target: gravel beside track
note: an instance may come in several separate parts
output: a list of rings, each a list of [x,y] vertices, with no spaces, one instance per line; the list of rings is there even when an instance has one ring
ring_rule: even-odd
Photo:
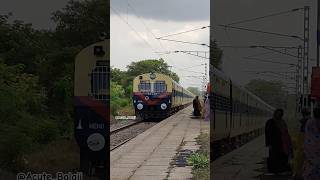
[[[110,149],[112,150],[117,147],[124,142],[133,138],[145,131],[153,126],[159,122],[141,122],[141,123],[134,125],[121,131],[114,133],[110,135]],[[122,127],[120,126],[119,126],[117,127]],[[122,126],[124,126],[123,124]]]
[[[141,120],[122,120],[120,121],[119,121],[116,123],[110,125],[110,132],[111,132],[119,128],[135,123]]]

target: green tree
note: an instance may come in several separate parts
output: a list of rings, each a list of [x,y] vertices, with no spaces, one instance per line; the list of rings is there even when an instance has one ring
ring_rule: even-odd
[[[199,95],[198,96],[200,95],[200,91],[198,87],[189,87],[186,89],[195,95]]]
[[[256,95],[266,102],[270,105],[277,108],[286,108],[286,97],[287,93],[284,89],[284,84],[280,81],[268,81],[260,79],[256,79],[252,80],[245,86],[248,90]]]
[[[112,115],[117,115],[119,109],[130,105],[131,98],[127,98],[123,86],[120,85],[115,82],[112,82],[111,80],[111,88],[110,95],[111,99],[110,103],[111,111]]]
[[[84,0],[82,1],[70,0],[66,6],[63,10],[59,10],[53,13],[52,20],[57,23],[56,32],[56,38],[61,42],[63,46],[76,46],[81,45],[83,48],[99,40],[101,33],[109,34],[109,20],[110,22],[109,13],[109,9],[106,0]]]
[[[171,71],[170,72],[169,65],[162,59],[158,59],[160,60],[153,59],[155,60],[144,60],[136,62],[132,62],[131,64],[127,66],[128,70],[127,69],[128,75],[129,76],[133,78],[141,74],[152,72],[165,74],[169,76],[176,81],[179,82],[179,78],[177,74]]]
[[[50,33],[48,31],[44,31],[34,30],[31,24],[25,23],[23,21],[15,20],[11,23],[9,23],[10,19],[10,15],[0,15],[0,34],[3,34],[0,38],[0,56],[4,61],[7,65],[24,64],[25,66],[24,71],[28,73],[35,73],[38,68],[38,64],[45,56],[46,50],[48,44],[53,45],[50,40],[50,36],[46,33]]]
[[[4,168],[15,171],[18,171],[24,168],[25,164],[23,158],[25,154],[29,153],[33,150],[40,144],[45,144],[56,138],[58,134],[57,129],[56,122],[48,116],[46,107],[44,105],[46,98],[43,94],[40,93],[41,86],[39,85],[37,76],[24,73],[24,65],[20,64],[13,66],[9,66],[0,61],[0,127],[3,131],[0,132],[0,168]]]
[[[110,74],[111,72],[111,78],[110,80],[114,82],[117,82],[118,84],[122,84],[123,78],[124,80],[126,76],[127,78],[127,74],[126,71],[121,71],[120,69],[111,67]]]

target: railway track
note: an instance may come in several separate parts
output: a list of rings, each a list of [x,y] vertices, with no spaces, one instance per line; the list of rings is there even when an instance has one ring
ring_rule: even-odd
[[[138,120],[129,124],[110,130],[110,151],[112,151],[118,148],[132,139],[141,133],[142,133],[154,125],[158,123],[164,119],[149,119],[148,121]],[[176,111],[171,113],[170,116],[176,113],[182,109],[180,109]],[[188,106],[185,106],[183,109]]]
[[[142,120],[138,120],[138,121],[131,123],[127,125],[122,126],[118,128],[116,128],[110,131],[110,135],[118,132],[128,128],[132,126],[136,125],[143,122]]]
[[[154,125],[158,123],[159,122],[147,122],[141,120],[122,126],[118,128],[114,129],[110,131],[110,151],[112,151],[118,148],[129,141],[134,138],[138,135],[142,133]]]

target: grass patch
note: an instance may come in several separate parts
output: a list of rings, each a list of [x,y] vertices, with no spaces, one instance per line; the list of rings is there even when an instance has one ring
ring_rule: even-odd
[[[131,106],[128,106],[119,108],[118,112],[117,110],[117,115],[122,116],[134,116],[135,114],[134,108],[132,104]]]
[[[196,139],[197,142],[200,146],[199,150],[196,152],[190,155],[187,160],[188,164],[193,166],[192,172],[194,180],[209,180],[210,172],[209,164],[210,146],[210,141],[209,134],[207,133],[201,133]]]
[[[202,169],[208,167],[209,163],[209,159],[208,158],[205,154],[201,153],[194,153],[190,155],[187,160],[188,164],[193,166],[193,168],[198,169]]]

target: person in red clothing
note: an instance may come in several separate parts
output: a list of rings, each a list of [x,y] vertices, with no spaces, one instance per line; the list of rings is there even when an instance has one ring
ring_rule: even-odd
[[[274,113],[273,118],[268,120],[266,124],[265,131],[265,138],[266,145],[269,149],[269,156],[267,160],[267,164],[269,172],[270,173],[278,174],[283,173],[287,173],[291,171],[291,168],[288,162],[289,162],[289,157],[292,153],[291,139],[290,138],[286,122],[282,119],[284,113],[282,109],[277,109]]]

